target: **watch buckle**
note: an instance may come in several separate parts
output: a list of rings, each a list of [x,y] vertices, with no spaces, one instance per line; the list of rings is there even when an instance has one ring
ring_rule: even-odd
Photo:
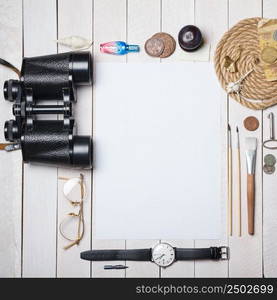
[[[220,258],[222,260],[228,260],[229,258],[229,247],[225,246],[223,246],[219,247],[220,252],[219,250]]]

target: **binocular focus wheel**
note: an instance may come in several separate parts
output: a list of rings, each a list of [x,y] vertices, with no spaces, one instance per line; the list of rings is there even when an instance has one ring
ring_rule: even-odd
[[[10,120],[5,122],[4,131],[4,133],[5,139],[11,142],[13,142],[19,138],[19,129],[16,121],[14,120]]]
[[[11,101],[11,102],[15,101],[18,96],[18,94],[20,90],[20,84],[18,80],[9,80],[4,82],[4,89],[3,87],[4,96],[5,100]]]

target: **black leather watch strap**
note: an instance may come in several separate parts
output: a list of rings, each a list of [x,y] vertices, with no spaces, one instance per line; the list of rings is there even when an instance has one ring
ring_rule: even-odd
[[[219,259],[223,259],[222,255],[222,254],[226,254],[227,257],[228,255],[227,253],[222,251],[223,247],[211,247],[209,248],[175,248],[175,259],[178,260],[185,260],[206,259],[213,259],[217,260]],[[226,247],[224,247],[224,251],[226,251]],[[227,258],[229,257],[225,258],[224,256],[224,259],[229,259]]]
[[[95,250],[85,251],[80,254],[81,258],[86,260],[95,261],[115,261],[120,260],[141,261],[150,261],[152,254],[151,256],[152,249],[148,248],[150,249],[142,249],[120,250]]]

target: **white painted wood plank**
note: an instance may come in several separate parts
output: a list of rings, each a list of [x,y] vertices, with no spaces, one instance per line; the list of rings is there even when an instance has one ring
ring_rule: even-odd
[[[20,150],[12,153],[8,153],[1,151],[0,155],[1,175],[0,200],[2,208],[0,212],[0,277],[21,277],[21,236],[22,192],[22,158]],[[22,51],[22,6],[20,1],[14,0],[10,1],[4,0],[0,4],[0,38],[1,44],[6,46],[1,48],[1,52],[0,57],[9,61],[19,68],[21,67]],[[1,98],[0,123],[0,140],[4,143],[4,124],[6,120],[13,118],[12,113],[12,104]],[[1,91],[5,80],[16,78],[16,74],[8,69],[0,65],[0,89]]]
[[[127,55],[127,62],[154,62],[159,63],[161,60],[152,58],[144,52],[144,42],[154,34],[160,31],[160,12],[161,6],[160,0],[129,0],[127,4],[127,40],[129,44],[136,44],[140,45],[140,53],[132,53]],[[143,262],[127,261],[126,264],[129,268],[126,271],[126,277],[159,277],[159,267],[151,262]],[[155,240],[126,240],[126,249],[132,249],[151,248],[160,241]]]
[[[52,277],[56,276],[56,224],[57,202],[57,169],[53,167],[48,167],[25,164],[24,169],[24,194],[23,217],[23,277]],[[47,1],[39,0],[23,0],[24,10],[24,56],[32,56],[56,53],[57,48],[55,43],[53,42],[56,38],[57,34],[56,15],[56,0]]]
[[[159,58],[155,58],[151,57],[145,52],[144,47],[145,41],[151,37],[151,36],[160,31],[160,0],[128,0],[128,10],[127,33],[127,39],[129,44],[138,44],[140,47],[140,53],[132,53],[127,56],[127,61],[134,62],[148,61],[155,62],[155,61],[159,62]]]
[[[127,22],[127,13],[126,0],[115,0],[111,1],[107,0],[94,0],[94,49],[93,47],[94,55],[94,62],[126,62],[126,56],[116,56],[100,53],[99,48],[100,43],[119,40],[126,41]],[[95,225],[93,218],[92,223],[92,249],[125,249],[125,240],[97,240],[93,238]],[[104,270],[103,267],[108,262],[92,262],[92,277],[125,277],[125,270]],[[125,262],[115,261],[117,262],[109,262],[109,264],[125,264]],[[94,96],[94,103],[96,100]],[[93,196],[93,201],[95,200]]]
[[[187,25],[194,24],[195,20],[194,19],[194,0],[162,0],[162,26],[161,30],[168,33],[172,35],[176,41],[176,49],[174,53],[169,57],[163,60],[167,62],[179,60],[188,59],[191,57],[191,53],[187,53],[181,49],[178,43],[178,34],[182,27]]]
[[[262,169],[261,171],[262,148],[261,144],[262,138],[262,111],[254,111],[244,107],[232,99],[229,99],[229,122],[232,127],[233,133],[233,145],[235,145],[235,128],[237,124],[239,126],[241,142],[241,161],[242,187],[241,191],[242,199],[242,237],[238,238],[236,228],[235,226],[234,235],[229,239],[231,251],[231,256],[229,266],[229,273],[230,277],[262,277]],[[250,136],[258,137],[258,143],[256,167],[256,192],[255,223],[255,236],[249,236],[247,232],[247,208],[246,185],[245,141],[245,138]],[[235,0],[229,0],[229,25],[232,26],[240,20],[244,18],[261,16],[262,12],[262,0],[247,0],[243,1]],[[260,128],[254,132],[246,131],[243,126],[243,122],[244,118],[251,115],[256,116],[260,122]],[[234,204],[233,218],[237,221],[237,210]],[[236,190],[234,187],[233,195],[236,195]],[[234,165],[234,175],[236,170]]]
[[[182,28],[187,25],[195,25],[200,26],[196,24],[195,15],[195,0],[161,0],[162,8],[162,18],[161,31],[167,32],[171,34],[175,38],[176,42],[176,49],[173,55],[169,57],[161,60],[165,62],[176,61],[209,61],[210,51],[210,45],[207,41],[205,36],[203,36],[204,40],[203,44],[197,51],[189,52],[183,51],[180,47],[178,41],[178,34],[181,29]],[[200,28],[201,32],[202,30],[201,26]]]
[[[213,0],[211,1],[195,0],[195,24],[200,27],[206,40],[206,43],[209,43],[211,47],[211,52],[210,61],[213,62],[214,51],[219,40],[223,34],[228,28],[228,0]],[[227,102],[227,94],[222,90],[221,96],[222,100],[221,105],[221,118],[222,130],[221,134],[222,138],[222,154],[221,161],[222,167],[221,171],[222,177],[221,187],[222,203],[222,240],[195,240],[195,248],[207,248],[213,246],[228,246],[228,240],[226,234],[226,203],[227,193],[226,189],[227,183],[227,147],[226,142],[227,138],[227,134],[226,130],[227,126],[227,115],[228,111]],[[195,277],[228,277],[228,261],[195,261]]]
[[[125,277],[126,273],[125,269],[119,270],[121,269],[115,270],[104,270],[104,265],[115,265],[119,264],[124,266],[126,261],[98,261],[96,262],[92,262],[92,277],[95,278],[120,278]],[[98,240],[92,239],[92,246],[93,250],[102,249],[125,249],[125,241],[123,240]],[[129,262],[126,262],[127,266]]]
[[[277,4],[276,0],[263,0],[262,4],[263,6],[263,17],[266,18],[276,18],[277,16]]]
[[[276,172],[272,175],[263,174],[263,248],[264,270],[264,277],[277,277],[277,239],[276,235],[277,229],[277,221],[276,214],[277,210],[276,191]],[[268,18],[277,18],[277,0],[263,0],[263,17]],[[277,105],[264,111],[263,116],[263,139],[266,140],[270,137],[269,126],[269,121],[267,117],[270,112],[273,112],[275,117],[275,131],[276,133],[277,111]],[[263,150],[263,155],[270,153],[276,156],[277,154],[276,150],[269,150],[265,148]]]
[[[115,0],[111,1],[105,0],[95,0],[94,3],[94,58],[95,62],[126,62],[126,56],[117,56],[100,53],[100,44],[105,42],[114,41],[126,41],[126,4],[126,0]]]
[[[229,0],[229,27],[230,27],[234,25],[239,21],[244,18],[259,17],[262,15],[262,0],[246,0],[242,1],[238,0]]]
[[[91,170],[75,170],[60,168],[58,170],[58,176],[70,178],[74,177],[78,177],[80,173],[84,174],[87,195],[84,201],[84,211],[85,233],[83,238],[79,245],[66,250],[62,248],[69,243],[58,232],[57,241],[57,277],[90,277],[90,271],[91,263],[80,259],[80,252],[90,249],[91,243]],[[92,41],[93,19],[93,2],[89,0],[84,0],[74,1],[76,0],[64,1],[59,0],[58,3],[58,38],[62,38],[74,35],[83,37]],[[77,87],[77,104],[74,105],[74,116],[78,130],[77,135],[92,135],[92,87]],[[67,213],[75,210],[65,198],[63,194],[63,190],[64,180],[58,180],[58,225],[62,222]],[[65,52],[70,49],[63,47],[59,47],[59,52]],[[73,20],[78,20],[78,27],[74,21]]]
[[[211,0],[207,1],[203,0],[195,0],[195,24],[201,29],[204,39],[206,43],[210,44],[210,60],[213,60],[214,51],[216,47],[218,42],[228,27],[228,0]]]

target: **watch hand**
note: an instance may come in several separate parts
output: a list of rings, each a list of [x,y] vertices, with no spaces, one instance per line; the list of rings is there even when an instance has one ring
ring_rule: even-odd
[[[161,256],[156,259],[160,259],[166,254],[162,254]]]

